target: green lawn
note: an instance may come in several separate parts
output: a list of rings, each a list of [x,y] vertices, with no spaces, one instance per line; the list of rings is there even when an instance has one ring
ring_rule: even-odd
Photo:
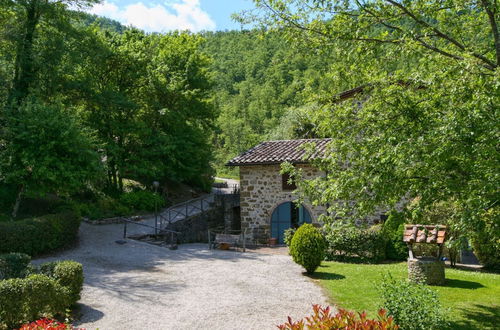
[[[461,329],[497,329],[500,324],[500,275],[496,274],[446,268],[446,275],[447,281],[445,286],[432,286],[431,288],[438,292],[440,300],[445,308],[449,308],[449,320],[451,324],[450,328]],[[377,288],[378,284],[381,280],[382,274],[390,272],[394,278],[407,278],[406,263],[381,264],[375,265],[342,263],[336,262],[323,262],[313,277],[319,281],[329,294],[332,303],[347,309],[359,311],[365,310],[373,317],[380,306],[381,302]]]

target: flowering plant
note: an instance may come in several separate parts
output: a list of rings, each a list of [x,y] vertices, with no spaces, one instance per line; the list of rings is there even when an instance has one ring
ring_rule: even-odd
[[[386,311],[384,309],[380,309],[376,320],[367,318],[366,312],[358,313],[351,312],[340,308],[334,316],[331,312],[330,307],[322,307],[318,305],[313,305],[314,314],[301,320],[295,322],[288,316],[288,322],[277,326],[281,330],[302,330],[306,329],[313,330],[327,330],[334,329],[357,330],[395,330],[399,328],[394,322],[392,316],[388,316]]]
[[[32,322],[31,323],[22,325],[20,329],[18,330],[77,330],[70,325],[51,319],[45,318],[43,318],[36,321]]]

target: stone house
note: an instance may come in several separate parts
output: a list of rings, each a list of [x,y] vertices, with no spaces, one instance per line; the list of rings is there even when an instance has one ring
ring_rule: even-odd
[[[270,237],[277,238],[279,243],[282,244],[285,230],[292,227],[297,227],[304,223],[319,224],[318,217],[327,211],[325,206],[314,206],[306,202],[299,206],[292,202],[298,198],[292,193],[295,188],[294,184],[289,184],[289,176],[280,174],[280,165],[284,162],[289,162],[302,169],[306,179],[314,178],[325,174],[312,166],[310,160],[322,156],[330,139],[300,139],[292,140],[267,141],[258,145],[229,161],[226,166],[240,166],[240,193],[241,227],[251,239],[261,243],[267,243]],[[315,143],[316,153],[306,159],[306,153],[303,148],[305,143]]]

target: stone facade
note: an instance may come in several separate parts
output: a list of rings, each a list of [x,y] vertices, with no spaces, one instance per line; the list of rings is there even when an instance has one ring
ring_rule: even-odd
[[[430,285],[443,285],[445,281],[445,266],[443,261],[438,260],[434,258],[408,258],[408,277],[411,282],[418,283],[424,283]]]
[[[284,191],[282,187],[282,176],[280,173],[280,165],[252,165],[240,167],[240,196],[241,218],[241,229],[246,231],[246,235],[256,242],[261,243],[266,243],[270,237],[271,227],[271,215],[276,207],[285,202],[295,201],[296,197],[291,191]],[[302,205],[309,211],[313,224],[318,222],[318,217],[326,212],[325,206],[313,206],[306,202]],[[314,178],[325,174],[309,165],[297,165],[303,172],[306,179]]]

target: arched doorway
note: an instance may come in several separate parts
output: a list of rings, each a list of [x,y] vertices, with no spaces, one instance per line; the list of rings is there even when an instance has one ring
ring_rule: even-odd
[[[289,228],[297,228],[304,223],[311,223],[312,219],[307,209],[302,205],[298,206],[294,203],[290,202],[285,202],[276,207],[272,214],[271,219],[271,237],[277,238],[279,243],[282,244],[284,243],[284,231]]]

